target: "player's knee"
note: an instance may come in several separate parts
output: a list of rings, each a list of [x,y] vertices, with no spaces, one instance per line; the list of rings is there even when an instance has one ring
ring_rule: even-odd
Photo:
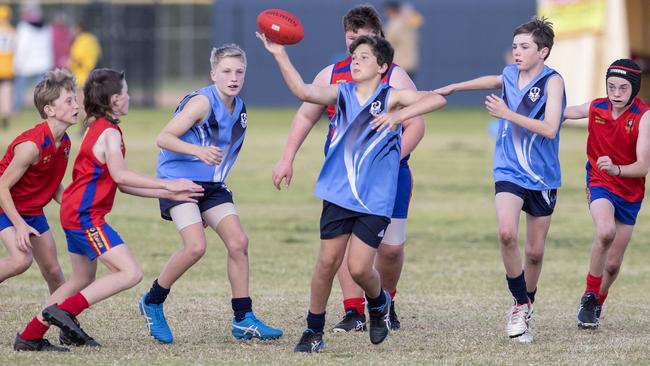
[[[125,280],[127,288],[130,288],[136,285],[141,281],[143,277],[143,273],[141,268],[140,266],[136,264],[129,268],[124,271]]]
[[[57,262],[56,264],[50,265],[43,269],[42,273],[47,280],[50,281],[59,282],[61,283],[65,281],[65,279],[61,268],[59,264]]]
[[[229,242],[228,249],[229,255],[232,257],[239,257],[248,255],[248,249],[249,241],[247,235],[244,233],[242,233],[234,239]]]
[[[372,267],[368,268],[358,264],[348,263],[349,272],[354,281],[358,283],[363,282],[372,276],[373,271]]]
[[[614,240],[616,233],[615,225],[608,227],[598,227],[596,231],[596,239],[599,244],[604,247],[609,247]]]
[[[318,260],[318,267],[320,267],[320,269],[329,273],[336,273],[339,267],[340,263],[340,258],[337,257],[332,255],[319,255]]]
[[[517,244],[517,232],[514,228],[508,227],[500,227],[499,230],[499,240],[502,246],[512,246]]]
[[[403,255],[403,249],[402,245],[383,245],[379,251],[379,256],[384,260],[393,263],[399,261]]]
[[[191,243],[186,243],[185,248],[186,252],[193,260],[197,260],[199,259],[205,254],[206,250],[206,243],[203,239],[198,241],[190,242]]]
[[[24,273],[31,266],[33,259],[32,255],[25,254],[27,255],[23,255],[14,257],[9,265],[10,272],[11,276],[15,276]]]
[[[528,250],[526,253],[526,259],[530,265],[539,265],[542,263],[544,254],[544,250]]]
[[[606,263],[605,270],[610,277],[614,277],[615,276],[619,273],[621,266],[621,262],[617,261],[613,262],[610,262]]]

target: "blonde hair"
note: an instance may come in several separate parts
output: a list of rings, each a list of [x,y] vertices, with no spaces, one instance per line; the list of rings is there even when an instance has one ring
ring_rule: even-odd
[[[241,59],[246,67],[247,63],[246,53],[237,45],[232,43],[230,44],[226,44],[220,47],[212,49],[210,57],[210,62],[211,68],[215,68],[220,61],[225,58],[232,57],[236,57]]]
[[[44,78],[36,85],[34,92],[34,103],[41,117],[45,119],[47,115],[44,111],[44,107],[51,104],[60,97],[62,88],[68,91],[76,91],[76,83],[75,78],[68,70],[62,69],[55,69],[46,73]]]

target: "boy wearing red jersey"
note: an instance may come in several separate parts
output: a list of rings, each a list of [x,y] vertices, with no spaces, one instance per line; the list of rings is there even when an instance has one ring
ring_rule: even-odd
[[[0,259],[0,283],[27,270],[35,259],[52,294],[66,280],[57,259],[56,246],[46,218],[42,209],[54,198],[60,204],[63,188],[61,184],[67,166],[70,149],[70,140],[65,130],[77,122],[78,106],[75,97],[75,79],[68,71],[56,70],[47,73],[45,77],[35,88],[34,101],[40,115],[44,121],[16,137],[9,146],[5,155],[0,162],[0,239],[7,249],[7,257]]]
[[[591,253],[586,289],[582,297],[577,319],[579,329],[596,329],[599,325],[599,320],[602,307],[611,286],[618,276],[626,248],[631,238],[637,215],[640,209],[645,189],[645,180],[650,164],[650,108],[636,96],[640,89],[641,79],[641,68],[631,59],[621,59],[612,63],[607,71],[606,78],[607,98],[600,98],[582,105],[567,107],[565,117],[569,119],[589,118],[587,148],[587,191],[590,210],[596,231]]]

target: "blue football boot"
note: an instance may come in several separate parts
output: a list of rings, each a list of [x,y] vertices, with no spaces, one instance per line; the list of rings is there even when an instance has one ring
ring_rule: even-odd
[[[145,293],[139,301],[139,306],[140,312],[146,321],[149,332],[149,334],[162,343],[173,343],[173,335],[166,320],[163,309],[163,304],[146,304],[145,301],[147,294]]]
[[[271,340],[280,338],[283,334],[282,330],[270,327],[260,320],[256,318],[253,312],[247,312],[242,321],[238,322],[233,319],[232,324],[232,334],[236,339],[243,340],[249,340],[253,338],[256,338],[264,340]]]

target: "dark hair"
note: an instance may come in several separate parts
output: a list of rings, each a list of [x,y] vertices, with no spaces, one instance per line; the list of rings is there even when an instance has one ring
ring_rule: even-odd
[[[381,19],[376,9],[372,5],[366,4],[362,4],[350,9],[343,18],[344,31],[346,32],[350,31],[354,32],[364,28],[368,29],[384,38],[384,36]]]
[[[75,78],[68,70],[62,69],[55,69],[46,73],[44,78],[36,85],[33,96],[34,104],[42,118],[46,119],[47,115],[44,111],[44,107],[52,104],[55,100],[59,98],[63,89],[74,92],[76,89],[76,83]]]
[[[394,50],[389,42],[382,37],[360,36],[350,45],[349,52],[351,54],[355,51],[357,47],[363,44],[369,45],[374,55],[377,59],[377,64],[382,67],[385,63],[388,66],[386,70],[382,75],[383,78],[389,70],[391,65],[393,61],[394,54]]]
[[[513,37],[520,34],[531,34],[534,42],[538,45],[538,50],[542,50],[545,46],[549,51],[544,59],[547,59],[553,46],[554,38],[553,23],[549,22],[547,17],[537,18],[539,17],[533,17],[530,21],[519,26],[513,31]]]
[[[125,75],[124,71],[119,71],[112,69],[103,68],[93,70],[90,74],[83,88],[84,96],[84,107],[87,114],[83,125],[88,126],[90,118],[95,119],[102,117],[115,124],[119,124],[119,120],[111,119],[109,114],[112,110],[111,101],[111,97],[116,94],[120,94],[124,85]]]

